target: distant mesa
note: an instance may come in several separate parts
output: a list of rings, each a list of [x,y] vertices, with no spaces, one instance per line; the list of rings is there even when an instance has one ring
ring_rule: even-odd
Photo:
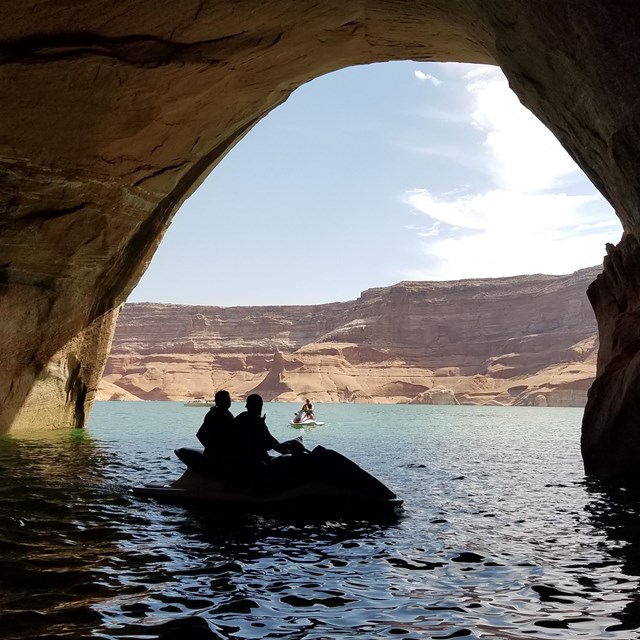
[[[298,402],[305,396],[316,402],[345,402],[551,406],[583,406],[595,374],[598,343],[596,322],[585,292],[600,270],[598,266],[562,276],[539,275],[443,282],[402,282],[394,286],[367,290],[355,301],[310,306],[222,307],[143,303],[126,304],[119,318],[111,351],[97,397],[103,400],[186,400],[199,396],[210,397],[217,388],[227,388],[237,400],[255,391],[267,400]]]

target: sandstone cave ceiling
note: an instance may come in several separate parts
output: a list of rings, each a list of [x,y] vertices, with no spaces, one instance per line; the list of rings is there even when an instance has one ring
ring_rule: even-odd
[[[640,83],[636,66],[640,55],[640,9],[631,0],[563,0],[430,0],[313,2],[286,0],[251,2],[142,1],[63,3],[7,0],[0,8],[0,74],[5,89],[0,96],[0,146],[2,167],[0,345],[3,366],[0,376],[0,428],[83,425],[108,351],[117,311],[144,271],[178,207],[222,157],[257,122],[301,84],[324,73],[357,64],[395,60],[484,62],[500,65],[520,100],[549,127],[618,213],[627,235],[620,245],[610,249],[603,273],[589,293],[599,324],[602,345],[593,400],[587,408],[583,445],[587,466],[606,474],[640,453],[640,440],[625,427],[640,408],[633,392],[638,379],[637,292],[640,183]]]

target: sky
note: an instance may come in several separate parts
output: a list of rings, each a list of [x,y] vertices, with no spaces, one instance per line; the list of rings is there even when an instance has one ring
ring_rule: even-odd
[[[295,91],[287,101],[264,118],[229,153],[177,213],[149,267],[128,301],[229,306],[252,305],[314,304],[356,299],[362,291],[407,280],[444,280],[509,276],[534,273],[563,274],[602,263],[606,242],[617,243],[623,230],[610,206],[541,122],[521,105],[498,67],[453,63],[394,62],[353,67],[315,79]]]

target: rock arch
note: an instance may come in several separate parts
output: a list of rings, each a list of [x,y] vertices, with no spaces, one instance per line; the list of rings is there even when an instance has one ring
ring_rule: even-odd
[[[640,52],[640,13],[633,0],[353,0],[314,2],[306,0],[225,1],[179,0],[90,0],[81,4],[6,0],[0,9],[0,204],[0,432],[36,423],[53,427],[84,423],[108,349],[117,310],[144,271],[177,208],[238,139],[301,84],[327,72],[355,64],[403,59],[499,63],[519,97],[555,134],[614,207],[624,225],[626,239],[609,253],[603,273],[589,292],[598,316],[602,343],[597,381],[584,418],[583,448],[587,469],[607,476],[624,470],[640,453],[640,437],[629,431],[638,401],[633,394],[639,375],[636,321],[640,184],[640,80],[636,70]]]

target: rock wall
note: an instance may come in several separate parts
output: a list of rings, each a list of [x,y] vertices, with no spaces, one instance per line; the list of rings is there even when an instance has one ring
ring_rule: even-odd
[[[402,282],[395,286],[367,290],[355,301],[314,306],[256,307],[225,308],[158,304],[126,304],[120,316],[99,394],[102,399],[160,399],[183,400],[196,396],[210,397],[217,388],[228,388],[237,399],[256,391],[269,400],[298,401],[305,395],[317,401],[506,404],[544,404],[548,406],[585,406],[586,392],[594,377],[597,347],[595,319],[584,291],[600,270],[592,267],[567,276],[535,276],[447,282]]]
[[[598,378],[590,390],[583,421],[582,450],[586,471],[611,479],[623,476],[626,482],[640,483],[634,475],[626,472],[637,466],[637,456],[640,451],[640,431],[637,424],[640,413],[640,252],[635,236],[626,235],[617,247],[609,246],[603,272],[588,289],[588,295],[596,313],[600,333],[603,338],[597,361]]]

